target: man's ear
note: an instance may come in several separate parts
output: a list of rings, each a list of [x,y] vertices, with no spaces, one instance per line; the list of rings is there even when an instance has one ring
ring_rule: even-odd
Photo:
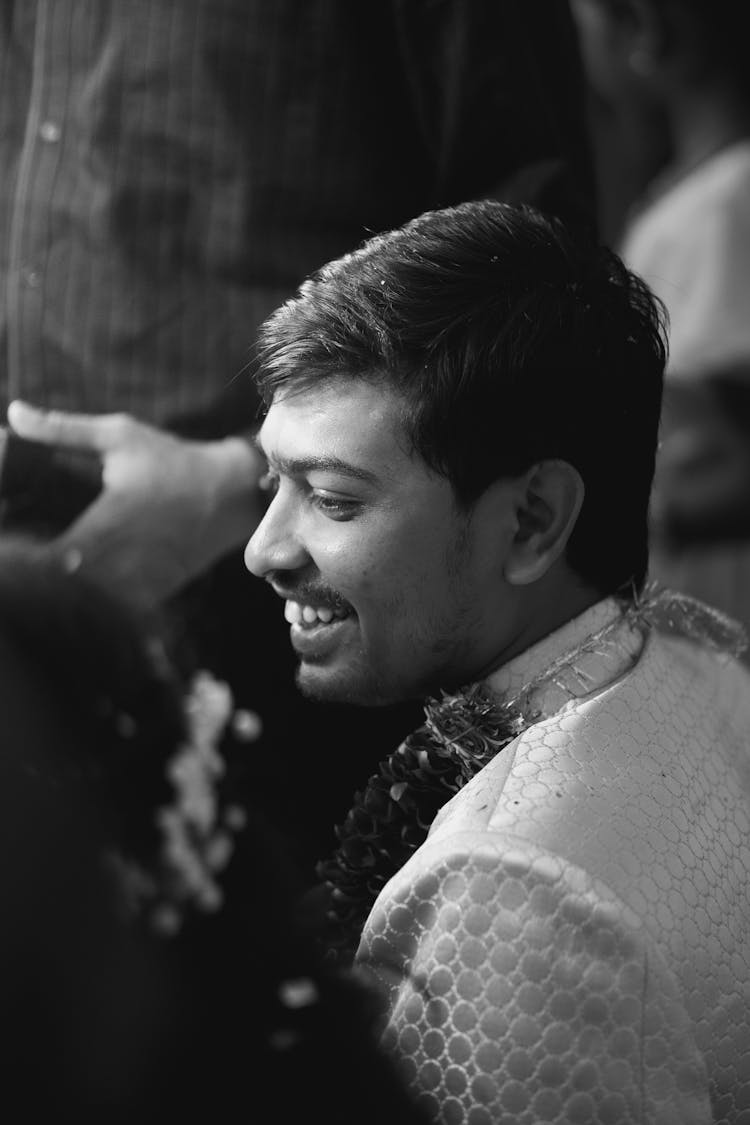
[[[512,585],[525,585],[535,582],[545,574],[564,551],[580,511],[584,497],[584,484],[578,471],[566,461],[550,460],[537,463],[520,478],[516,511],[517,530],[504,564],[504,578]]]

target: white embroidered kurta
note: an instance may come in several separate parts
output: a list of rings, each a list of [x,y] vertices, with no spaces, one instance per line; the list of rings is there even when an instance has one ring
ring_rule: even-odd
[[[408,1077],[437,1121],[449,1123],[535,1125],[540,1122],[744,1123],[750,1121],[750,676],[738,663],[693,644],[623,627],[601,654],[578,662],[579,674],[546,688],[531,702],[542,716],[475,777],[440,811],[427,840],[382,891],[365,926],[357,963],[385,994],[390,1014],[384,1040],[401,1057]],[[492,689],[510,694],[618,612],[614,603],[605,600],[492,676]]]

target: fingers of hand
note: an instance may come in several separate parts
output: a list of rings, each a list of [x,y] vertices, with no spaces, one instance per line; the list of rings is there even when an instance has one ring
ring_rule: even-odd
[[[105,453],[131,440],[132,433],[139,425],[128,416],[123,414],[84,415],[53,410],[42,410],[20,400],[14,400],[8,406],[8,420],[11,427],[19,436],[47,444],[90,449],[101,453]]]

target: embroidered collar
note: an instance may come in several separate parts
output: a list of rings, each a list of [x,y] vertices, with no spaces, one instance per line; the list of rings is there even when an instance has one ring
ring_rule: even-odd
[[[612,597],[598,602],[491,673],[484,682],[489,690],[497,699],[517,696],[525,685],[535,680],[563,654],[579,649],[587,639],[617,620],[623,620],[622,606]]]

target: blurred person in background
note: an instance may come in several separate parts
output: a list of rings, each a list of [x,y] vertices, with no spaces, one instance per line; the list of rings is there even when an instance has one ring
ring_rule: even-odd
[[[641,142],[640,160],[650,162],[650,170],[623,217],[619,250],[632,269],[641,274],[665,304],[669,314],[669,349],[660,450],[652,508],[652,574],[667,584],[708,601],[750,626],[750,238],[750,75],[747,64],[743,5],[730,0],[572,0],[572,11],[577,23],[588,82],[595,97],[632,125],[632,136]]]
[[[226,686],[210,677],[188,678],[171,660],[157,621],[140,615],[80,575],[72,575],[28,542],[7,538],[0,546],[0,887],[3,909],[0,943],[1,1078],[4,1104],[13,1119],[34,1122],[53,1119],[86,1125],[270,1118],[281,1125],[296,1125],[306,1119],[363,1125],[425,1125],[393,1069],[376,1045],[372,999],[346,974],[325,969],[295,912],[296,872],[285,861],[286,841],[261,813],[262,795],[237,788],[223,747],[225,727],[237,719]]]
[[[171,602],[175,632],[250,706],[263,704],[267,737],[280,748],[252,764],[278,816],[296,828],[302,863],[330,847],[332,826],[352,788],[352,743],[363,753],[399,739],[416,719],[410,707],[373,712],[370,723],[309,707],[296,694],[286,636],[269,591],[246,583],[240,548],[264,510],[256,488],[264,467],[248,436],[255,426],[257,401],[250,376],[256,327],[319,264],[354,247],[369,233],[397,225],[426,208],[484,195],[523,198],[589,219],[590,190],[587,146],[579,111],[581,79],[572,24],[565,0],[473,0],[397,0],[366,4],[327,0],[0,0],[0,411],[13,401],[2,488],[5,528],[63,533],[55,541],[83,571],[137,603]],[[329,764],[324,782],[311,749],[325,744]],[[70,520],[96,494],[81,520]]]

